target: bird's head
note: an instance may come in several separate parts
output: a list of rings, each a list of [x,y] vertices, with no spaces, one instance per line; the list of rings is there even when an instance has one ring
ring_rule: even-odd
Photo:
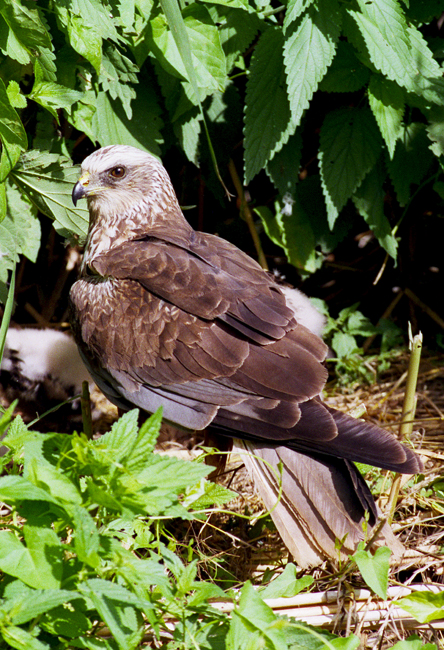
[[[83,161],[81,168],[81,176],[73,188],[72,197],[74,205],[82,198],[86,198],[90,212],[92,218],[111,218],[118,215],[122,217],[136,211],[146,211],[147,207],[155,205],[171,207],[176,205],[177,200],[168,175],[161,163],[153,156],[146,152],[131,146],[121,145],[112,145],[97,150]]]

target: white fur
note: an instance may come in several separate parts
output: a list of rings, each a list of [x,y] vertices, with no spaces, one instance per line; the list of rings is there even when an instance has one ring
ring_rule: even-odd
[[[91,383],[91,378],[80,357],[76,344],[68,334],[52,329],[45,329],[41,330],[29,328],[21,329],[10,328],[7,334],[5,350],[1,366],[1,370],[12,372],[16,368],[22,376],[32,383],[39,384],[50,379],[54,389],[54,394],[50,397],[58,398],[60,394],[70,390],[75,394],[81,392],[82,383],[85,379]]]
[[[326,322],[325,316],[316,309],[308,297],[296,288],[281,286],[280,288],[285,295],[287,306],[294,311],[296,320],[316,335],[321,336]]]

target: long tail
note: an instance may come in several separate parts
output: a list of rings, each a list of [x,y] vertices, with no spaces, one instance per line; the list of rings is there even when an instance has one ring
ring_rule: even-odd
[[[247,470],[252,477],[257,491],[264,502],[285,544],[300,567],[314,566],[321,563],[327,557],[335,559],[345,559],[356,550],[357,543],[365,538],[363,528],[367,511],[369,534],[380,513],[364,480],[354,465],[348,460],[315,454],[307,455],[281,446],[273,447],[249,441],[234,439],[234,450],[241,454]],[[404,547],[395,537],[386,523],[378,536],[377,544],[389,546],[396,557],[401,557]],[[277,473],[276,469],[281,461],[283,469],[281,478]],[[343,540],[342,547],[338,550],[337,540]]]

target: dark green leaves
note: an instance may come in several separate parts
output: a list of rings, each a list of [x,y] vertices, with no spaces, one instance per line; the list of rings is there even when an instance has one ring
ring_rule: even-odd
[[[329,224],[333,226],[340,211],[361,183],[363,179],[376,162],[381,152],[382,142],[380,134],[371,112],[367,109],[342,109],[328,114],[321,129],[320,148],[319,156],[320,160],[322,185],[326,201]]]
[[[282,147],[291,133],[291,112],[287,92],[284,72],[283,51],[284,39],[281,31],[277,28],[269,28],[262,36],[256,47],[250,69],[250,74],[247,86],[247,99],[245,117],[245,175],[247,183],[259,172],[272,157],[274,152]],[[273,96],[273,103],[269,100]]]

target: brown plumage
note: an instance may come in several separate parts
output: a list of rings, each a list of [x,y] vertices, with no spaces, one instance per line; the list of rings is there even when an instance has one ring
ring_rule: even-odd
[[[283,495],[272,515],[288,547],[301,565],[315,564],[326,554],[336,558],[335,539],[346,537],[343,552],[350,552],[363,537],[362,526],[366,510],[373,526],[379,514],[367,486],[351,461],[358,461],[405,473],[419,472],[422,465],[416,454],[382,429],[340,413],[322,403],[319,396],[328,375],[322,363],[328,349],[312,328],[305,297],[296,293],[296,311],[284,291],[254,261],[231,244],[212,235],[195,232],[184,219],[166,171],[154,157],[133,147],[109,146],[94,153],[83,162],[81,178],[73,189],[73,201],[86,196],[90,213],[90,228],[80,277],[71,290],[73,329],[82,355],[98,385],[113,402],[125,409],[135,405],[151,413],[163,405],[165,419],[188,429],[215,428],[220,434],[239,439],[238,449],[276,464],[283,462]],[[268,508],[275,506],[280,481],[266,463],[248,455],[246,463]],[[388,527],[384,528],[382,539],[396,548],[396,543]]]

